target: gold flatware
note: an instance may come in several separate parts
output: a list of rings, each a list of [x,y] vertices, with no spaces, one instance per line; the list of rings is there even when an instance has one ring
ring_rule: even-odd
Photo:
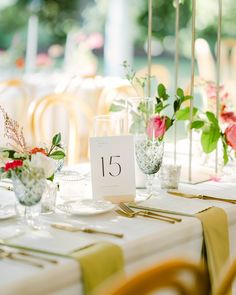
[[[122,210],[132,214],[139,215],[141,214],[142,215],[144,214],[148,216],[155,216],[160,217],[162,218],[171,220],[175,222],[181,222],[182,220],[181,218],[169,217],[171,216],[164,215],[157,213],[152,212],[145,210],[134,211],[134,210],[129,207],[129,206],[122,202],[119,205]]]
[[[71,232],[77,232],[81,231],[82,232],[89,233],[93,234],[93,233],[109,235],[114,236],[118,238],[123,238],[124,235],[120,233],[116,233],[104,231],[102,231],[95,229],[89,228],[85,228],[74,226],[70,224],[53,223],[55,224],[51,224],[51,227]]]
[[[127,212],[126,211],[117,209],[116,212],[117,213],[120,215],[125,216],[123,217],[133,218],[138,215],[144,217],[152,219],[159,220],[165,222],[167,222],[173,224],[175,223],[175,221],[167,219],[161,218],[161,217],[146,215],[145,213],[135,214]]]
[[[194,199],[200,199],[205,200],[220,201],[229,203],[233,204],[236,204],[236,200],[220,198],[219,197],[215,197],[199,194],[197,195],[191,194],[175,191],[168,191],[168,193],[175,196],[187,198]]]
[[[168,210],[155,208],[153,207],[144,206],[142,205],[138,205],[134,203],[129,203],[129,207],[133,208],[138,209],[144,210],[157,212],[169,214],[184,216],[189,217],[195,217],[195,215],[194,214],[190,214],[177,211]]]
[[[17,261],[24,263],[26,263],[36,267],[43,268],[44,268],[44,265],[30,260],[19,257],[13,252],[9,252],[2,249],[0,249],[0,259],[8,258],[9,259]]]
[[[22,256],[30,257],[34,259],[45,261],[53,264],[57,264],[58,262],[57,260],[45,257],[39,256],[34,254],[21,251],[16,252],[14,253]]]

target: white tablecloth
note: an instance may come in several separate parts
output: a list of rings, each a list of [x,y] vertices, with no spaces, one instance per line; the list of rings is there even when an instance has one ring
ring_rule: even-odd
[[[93,235],[79,232],[71,233],[62,231],[48,227],[43,231],[35,231],[22,234],[14,238],[14,220],[1,221],[0,228],[0,238],[12,237],[8,240],[12,243],[64,253],[90,243],[104,239],[119,244],[124,251],[126,271],[132,273],[144,267],[169,258],[176,257],[190,259],[194,261],[200,261],[202,244],[202,229],[200,221],[194,217],[183,217],[182,223],[170,224],[156,220],[140,217],[130,219],[117,215],[114,211],[102,215],[87,217],[74,217],[63,215],[55,215],[40,217],[45,224],[57,221],[70,222],[76,225],[93,226],[100,229],[124,233],[124,238],[120,239],[97,234]],[[55,266],[48,263],[44,269],[41,269],[7,259],[0,260],[0,294],[10,295],[44,294],[75,295],[82,294],[81,274],[79,266],[75,261],[65,258],[58,258],[59,264]],[[231,256],[235,256],[236,246],[236,206],[228,203],[197,200],[189,200],[168,195],[161,190],[159,196],[146,201],[148,205],[163,207],[189,213],[194,212],[213,205],[224,208],[228,216],[230,231]],[[189,185],[181,185],[180,189],[194,193],[199,192],[233,198],[235,193],[236,184],[228,183],[207,182],[193,186]],[[7,203],[14,199],[13,193],[0,189],[1,204]]]

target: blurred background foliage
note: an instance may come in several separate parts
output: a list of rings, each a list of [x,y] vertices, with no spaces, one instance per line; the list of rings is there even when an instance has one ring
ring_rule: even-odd
[[[39,50],[44,52],[52,43],[65,44],[66,36],[69,31],[73,28],[80,28],[86,32],[92,32],[94,31],[104,33],[108,4],[108,0],[0,0],[0,48],[5,49],[9,48],[17,35],[23,43],[25,43],[27,31],[27,23],[29,16],[33,13],[38,14],[40,23],[39,36]],[[167,51],[172,49],[174,33],[175,13],[175,9],[173,9],[173,1],[161,0],[157,1],[153,0],[153,37],[158,39]],[[218,6],[216,0],[199,0],[197,3],[197,20],[196,24],[198,37],[202,37],[207,39],[213,49],[216,38]],[[134,34],[136,46],[142,48],[145,42],[147,34],[148,4],[148,0],[127,0],[127,8],[129,5],[134,22]],[[223,36],[236,37],[236,32],[232,29],[235,25],[236,11],[235,0],[223,0]],[[191,1],[186,0],[181,4],[180,19],[180,30],[181,44],[185,44],[189,40],[191,21]],[[182,53],[185,54],[186,49],[182,47]]]

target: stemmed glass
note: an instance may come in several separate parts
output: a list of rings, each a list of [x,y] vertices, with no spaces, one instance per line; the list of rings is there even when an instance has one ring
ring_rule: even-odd
[[[31,169],[30,173],[27,171],[23,171],[21,175],[13,174],[12,179],[13,185],[13,189],[14,193],[20,204],[24,206],[25,210],[24,211],[24,223],[31,228],[35,229],[39,229],[41,228],[40,224],[37,224],[34,219],[34,215],[32,213],[32,207],[40,202],[41,199],[46,186],[46,181],[43,169],[39,169],[33,168],[35,169]]]

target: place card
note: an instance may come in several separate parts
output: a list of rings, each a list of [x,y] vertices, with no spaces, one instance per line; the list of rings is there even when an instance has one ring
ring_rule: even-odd
[[[134,140],[132,135],[128,135],[126,136],[94,137],[90,138],[90,150],[91,172],[93,196],[94,199],[102,199],[110,201],[114,203],[126,202],[134,200],[136,191],[135,188],[134,149]]]

